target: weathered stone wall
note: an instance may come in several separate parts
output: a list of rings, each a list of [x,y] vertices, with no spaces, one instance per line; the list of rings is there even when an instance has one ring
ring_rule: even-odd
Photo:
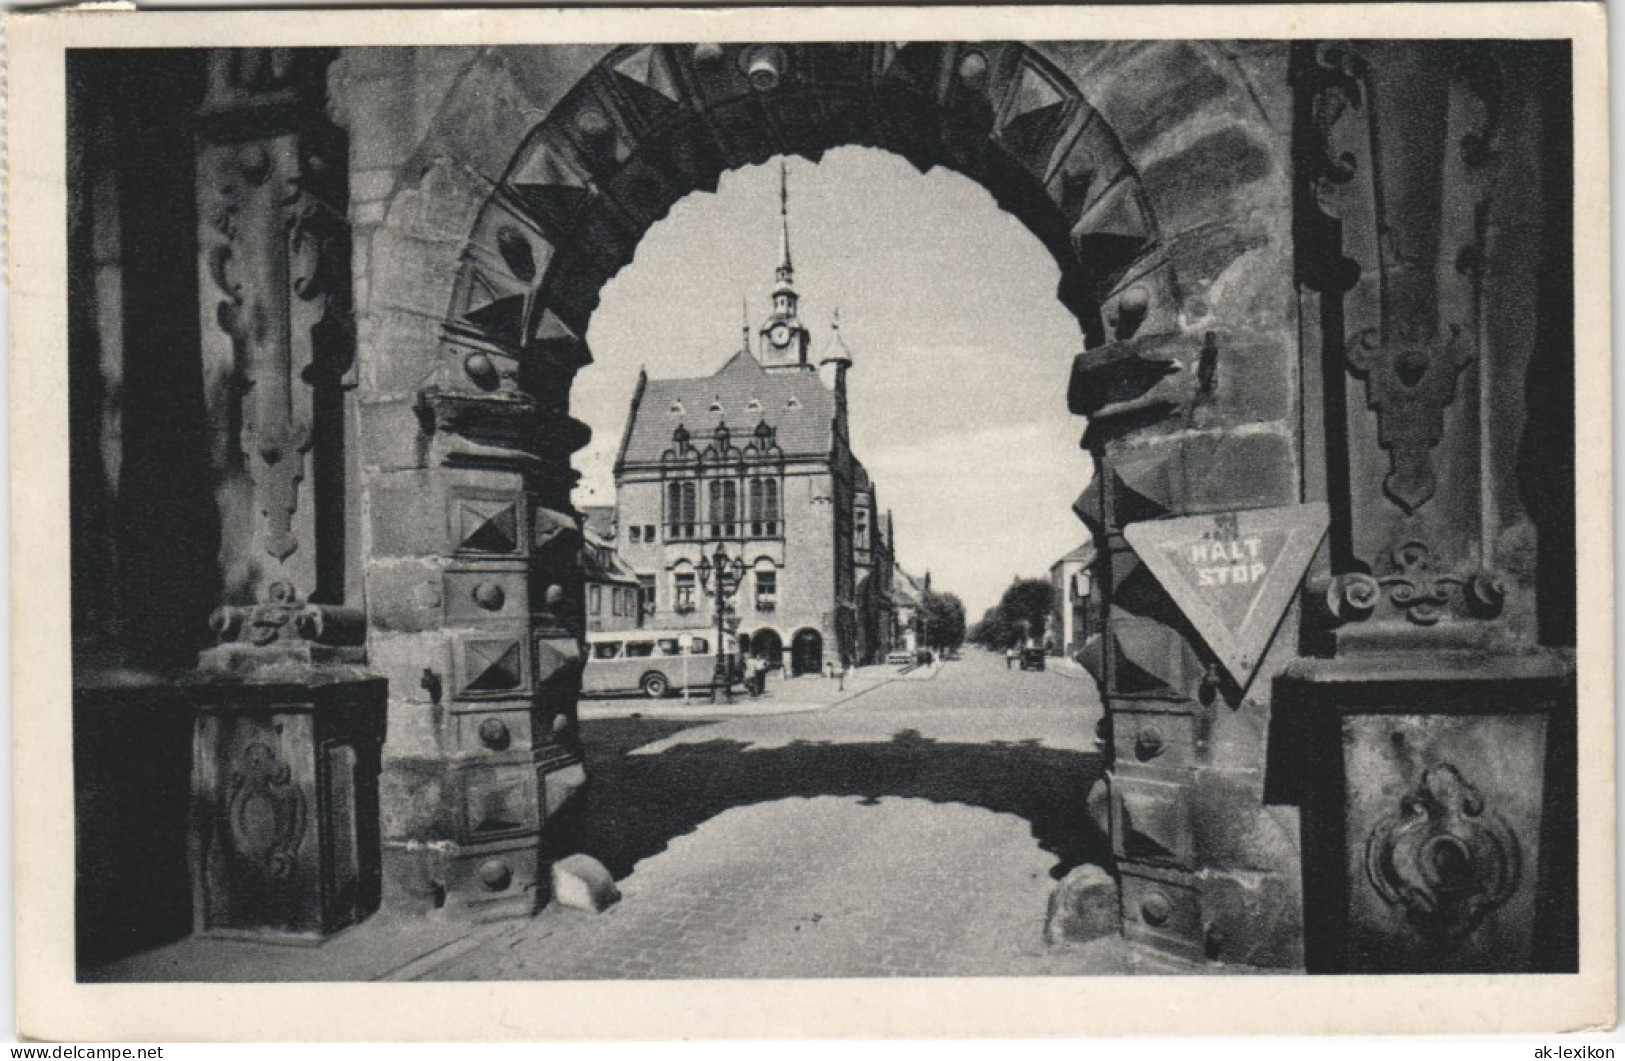
[[[1298,819],[1294,808],[1266,804],[1265,773],[1272,675],[1296,653],[1296,616],[1289,615],[1245,692],[1225,671],[1122,535],[1136,521],[1287,505],[1303,500],[1298,455],[1300,420],[1291,248],[1290,101],[1283,45],[1177,44],[1114,46],[1088,58],[1087,91],[1135,160],[1159,235],[1157,251],[1122,277],[1104,299],[1108,341],[1077,358],[1072,408],[1091,417],[1085,443],[1097,457],[1097,476],[1077,506],[1103,549],[1096,570],[1106,628],[1090,651],[1110,710],[1112,831],[1121,877],[1124,933],[1192,956],[1269,965],[1299,963]]]

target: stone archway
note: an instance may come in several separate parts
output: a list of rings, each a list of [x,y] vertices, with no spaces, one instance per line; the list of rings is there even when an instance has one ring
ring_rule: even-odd
[[[809,628],[805,628],[795,633],[791,643],[791,677],[807,674],[817,675],[822,669],[824,649],[823,637],[819,631]]]
[[[1126,547],[1120,531],[1136,519],[1291,503],[1300,497],[1288,142],[1280,133],[1292,113],[1284,84],[1262,91],[1249,76],[1278,57],[1185,42],[994,44],[662,45],[562,54],[545,78],[524,49],[494,49],[476,56],[448,97],[439,140],[420,149],[419,182],[395,195],[390,215],[460,217],[465,239],[383,247],[420,292],[440,282],[447,309],[431,341],[395,345],[397,365],[377,364],[372,375],[419,380],[410,400],[430,439],[411,481],[381,475],[368,490],[430,491],[448,511],[453,542],[408,550],[425,562],[458,566],[475,583],[509,577],[509,605],[474,638],[448,629],[439,639],[455,677],[472,657],[514,660],[495,688],[455,681],[447,695],[454,713],[497,707],[529,718],[543,733],[573,708],[580,587],[568,564],[577,534],[569,456],[587,440],[586,427],[568,416],[570,380],[592,358],[582,338],[603,284],[628,262],[643,232],[685,195],[713,188],[721,172],[787,152],[812,157],[843,143],[893,150],[923,169],[945,165],[980,183],[1048,248],[1061,270],[1058,298],[1077,316],[1081,346],[1067,404],[1090,421],[1084,440],[1098,470],[1077,511],[1101,541],[1102,693],[1131,723],[1147,703],[1209,733],[1225,764],[1202,772],[1230,786],[1237,814],[1258,817],[1267,694],[1231,695],[1228,714],[1214,712],[1206,649]],[[1120,851],[1126,895],[1179,909],[1182,936],[1137,920],[1131,931],[1180,948],[1200,948],[1238,917],[1287,917],[1297,898],[1293,849],[1243,869],[1281,879],[1265,914],[1203,860],[1187,812],[1169,842]],[[1163,793],[1197,784],[1194,756],[1152,764],[1121,759],[1114,799],[1137,823],[1156,819]],[[392,835],[406,841],[452,840],[456,866],[509,858],[465,831],[409,821]],[[415,696],[421,655],[396,654],[388,637],[374,637],[373,656],[401,696]],[[374,549],[368,577],[369,610],[386,611],[402,566]],[[449,748],[423,743],[422,773],[459,776]]]
[[[783,647],[783,641],[778,632],[769,626],[756,631],[751,637],[751,654],[766,661],[770,668],[777,668],[781,666]]]

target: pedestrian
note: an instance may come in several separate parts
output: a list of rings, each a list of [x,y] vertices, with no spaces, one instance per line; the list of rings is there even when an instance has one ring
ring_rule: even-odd
[[[749,663],[749,678],[748,682],[753,698],[762,695],[765,690],[766,662],[759,657],[752,657]]]
[[[1012,646],[1006,649],[1007,670],[1012,669],[1016,656],[1016,649]]]
[[[844,685],[849,668],[848,658],[843,655],[841,659],[838,675],[838,691],[844,691]]]
[[[826,678],[833,680],[836,675],[835,662],[832,660],[827,660],[825,666],[825,672]]]

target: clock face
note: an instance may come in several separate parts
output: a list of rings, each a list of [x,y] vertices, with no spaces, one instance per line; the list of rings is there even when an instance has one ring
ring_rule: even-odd
[[[773,325],[769,332],[769,339],[774,345],[782,347],[789,343],[791,336],[791,331],[788,325],[782,321]]]

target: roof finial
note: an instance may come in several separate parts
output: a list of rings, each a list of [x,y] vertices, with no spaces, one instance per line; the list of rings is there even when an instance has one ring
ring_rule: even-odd
[[[781,279],[789,279],[793,271],[791,259],[788,226],[787,163],[781,158],[781,260],[779,271]]]
[[[742,352],[750,353],[750,338],[751,326],[748,305],[748,295],[742,295]]]

